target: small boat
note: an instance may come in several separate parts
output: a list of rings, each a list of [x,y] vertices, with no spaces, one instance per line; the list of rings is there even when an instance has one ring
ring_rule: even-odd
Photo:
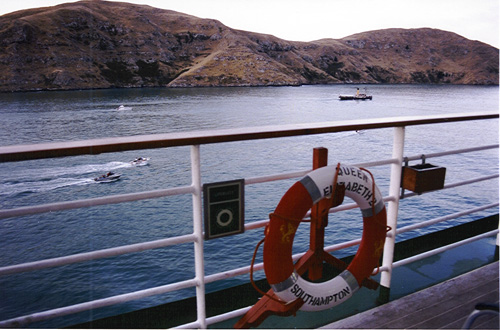
[[[130,162],[131,164],[132,165],[137,166],[141,166],[148,165],[149,161],[152,158],[146,157],[139,157]]]
[[[102,175],[93,179],[95,180],[93,181],[105,183],[108,182],[113,182],[119,180],[121,176],[121,174],[113,173],[114,172],[109,172],[107,173]]]
[[[359,92],[359,88],[357,88],[357,90],[356,95],[340,95],[339,98],[341,100],[368,100],[366,99],[372,100],[372,96],[366,94],[366,90],[365,88],[365,93],[361,93]]]
[[[127,110],[131,110],[132,108],[133,107],[129,107],[122,105],[121,105],[115,110],[122,111]]]

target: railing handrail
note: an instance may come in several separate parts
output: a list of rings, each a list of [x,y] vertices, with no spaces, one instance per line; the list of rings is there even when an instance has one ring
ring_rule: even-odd
[[[228,142],[284,137],[330,133],[348,131],[410,126],[465,121],[491,119],[500,117],[498,111],[479,112],[417,116],[394,117],[300,124],[296,124],[213,130],[130,136],[124,137],[115,137],[78,141],[43,143],[39,144],[4,146],[0,147],[0,162],[8,162],[82,155],[118,152],[145,149],[149,149]]]

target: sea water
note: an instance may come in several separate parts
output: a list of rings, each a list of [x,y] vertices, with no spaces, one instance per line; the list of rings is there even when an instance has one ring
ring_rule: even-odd
[[[361,119],[499,110],[499,86],[390,85],[366,85],[367,93],[374,96],[372,101],[338,101],[338,94],[354,94],[356,86],[348,85],[248,88],[130,89],[0,94],[0,145],[12,145],[188,131]],[[191,196],[186,195],[0,220],[0,266],[10,265],[192,233]],[[1,209],[190,185],[190,147],[171,148],[0,164],[0,205]],[[0,316],[2,320],[43,310],[65,306],[194,278],[194,260],[192,243],[177,246],[21,274],[0,277]],[[393,129],[378,129],[354,132],[206,145],[201,146],[202,178],[204,183],[268,175],[310,168],[313,147],[329,148],[329,163],[358,163],[391,158]],[[405,156],[498,143],[498,120],[480,121],[410,127],[406,129]],[[464,187],[402,200],[397,225],[403,226],[461,210],[498,201],[498,179]],[[263,237],[263,230],[254,230],[244,234],[205,242],[205,275],[249,265],[255,244]],[[446,184],[498,172],[498,149],[428,160],[447,168]],[[263,220],[273,211],[282,195],[295,180],[251,185],[245,187],[245,222]],[[173,301],[194,295],[193,288],[44,322],[42,326],[57,327]],[[360,237],[361,229],[359,209],[330,216],[325,239],[327,245]],[[400,236],[398,240],[498,212],[494,209]],[[388,192],[389,167],[372,168],[377,183],[385,196]],[[308,225],[301,225],[294,243],[294,252],[305,251],[308,245]],[[248,282],[248,275],[206,285],[209,291]],[[92,179],[109,171],[121,173],[122,179],[110,184],[97,183]],[[149,165],[136,167],[129,163],[137,157],[151,157]],[[337,252],[337,256],[354,253],[356,249]],[[263,272],[258,272],[255,277],[263,279]]]

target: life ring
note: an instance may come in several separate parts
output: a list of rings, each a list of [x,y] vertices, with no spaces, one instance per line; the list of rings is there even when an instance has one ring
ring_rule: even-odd
[[[338,166],[329,166],[316,169],[294,184],[284,195],[275,210],[270,216],[270,222],[266,231],[263,256],[265,273],[270,286],[278,297],[286,302],[300,298],[305,302],[300,310],[309,311],[315,311],[327,309],[340,304],[352,296],[354,292],[358,290],[363,280],[371,275],[378,263],[383,250],[387,229],[386,211],[381,193],[367,173],[356,167],[338,164]],[[292,247],[295,234],[299,224],[313,204],[332,194],[334,178],[337,170],[337,184],[345,185],[345,194],[356,202],[361,210],[363,218],[363,228],[362,241],[354,258],[347,268],[342,273],[330,280],[320,283],[313,283],[304,279],[295,271],[292,256]]]

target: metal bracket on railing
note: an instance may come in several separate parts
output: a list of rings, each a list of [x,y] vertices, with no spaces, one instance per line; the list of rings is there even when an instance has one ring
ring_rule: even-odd
[[[400,199],[403,199],[404,197],[405,190],[402,183],[403,182],[404,168],[405,167],[409,166],[409,158],[407,157],[403,157],[403,164],[404,162],[403,168],[401,172],[401,177],[400,184],[401,188]]]

